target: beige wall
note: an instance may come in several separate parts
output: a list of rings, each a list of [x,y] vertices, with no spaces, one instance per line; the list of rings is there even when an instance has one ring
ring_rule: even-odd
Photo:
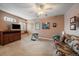
[[[50,22],[50,29],[41,29],[37,32],[39,32],[39,35],[40,37],[51,38],[53,35],[61,33],[64,29],[64,16],[62,15],[58,16],[53,16],[46,18],[45,18],[39,20],[40,24],[48,22]],[[56,23],[57,25],[57,27],[53,27],[53,25],[51,24]]]
[[[0,31],[7,31],[11,29],[8,28],[8,24],[10,24],[4,21],[4,16],[5,16],[16,19],[16,23],[19,23],[20,21],[26,23],[28,22],[24,20],[27,20],[14,15],[8,13],[0,10]]]
[[[65,25],[64,29],[67,34],[75,35],[79,36],[79,28],[78,28],[75,30],[70,30],[70,18],[74,16],[75,16],[79,17],[79,4],[75,4],[67,11],[69,12],[66,12],[65,16],[64,14],[65,20]]]

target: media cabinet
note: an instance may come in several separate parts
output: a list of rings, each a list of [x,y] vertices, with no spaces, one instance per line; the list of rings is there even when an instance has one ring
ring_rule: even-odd
[[[21,31],[2,31],[4,32],[0,32],[0,45],[4,45],[18,40],[21,40]]]

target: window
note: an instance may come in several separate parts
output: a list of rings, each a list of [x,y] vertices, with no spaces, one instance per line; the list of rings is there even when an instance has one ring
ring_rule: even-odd
[[[35,29],[38,30],[40,29],[40,24],[39,23],[35,23]]]

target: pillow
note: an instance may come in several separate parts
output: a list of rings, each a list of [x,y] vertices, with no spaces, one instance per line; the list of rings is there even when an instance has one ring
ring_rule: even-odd
[[[72,48],[73,48],[73,44],[74,42],[75,41],[71,40],[68,42],[68,45]]]
[[[78,44],[79,44],[79,42],[76,40],[74,40],[73,43],[73,49],[75,45]]]
[[[71,40],[73,40],[78,39],[74,36],[71,36]]]
[[[70,39],[65,39],[64,42],[67,43],[68,43],[68,40]]]
[[[67,34],[65,34],[65,36],[67,39],[71,39],[71,36]]]
[[[76,40],[76,42],[73,46],[73,50],[79,54],[79,44]]]
[[[73,40],[69,39],[65,39],[65,43],[68,44],[72,49],[73,45]]]

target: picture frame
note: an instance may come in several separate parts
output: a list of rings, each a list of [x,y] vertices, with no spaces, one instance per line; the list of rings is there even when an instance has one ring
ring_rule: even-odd
[[[57,27],[57,24],[55,23],[53,23],[53,27]]]
[[[42,23],[42,29],[50,29],[50,23],[48,22],[46,23]]]
[[[76,21],[77,17],[75,16],[71,18],[70,19],[70,30],[76,30]]]
[[[70,23],[76,23],[76,16],[75,16],[71,18],[70,19]]]
[[[70,30],[76,30],[76,24],[70,24]]]

